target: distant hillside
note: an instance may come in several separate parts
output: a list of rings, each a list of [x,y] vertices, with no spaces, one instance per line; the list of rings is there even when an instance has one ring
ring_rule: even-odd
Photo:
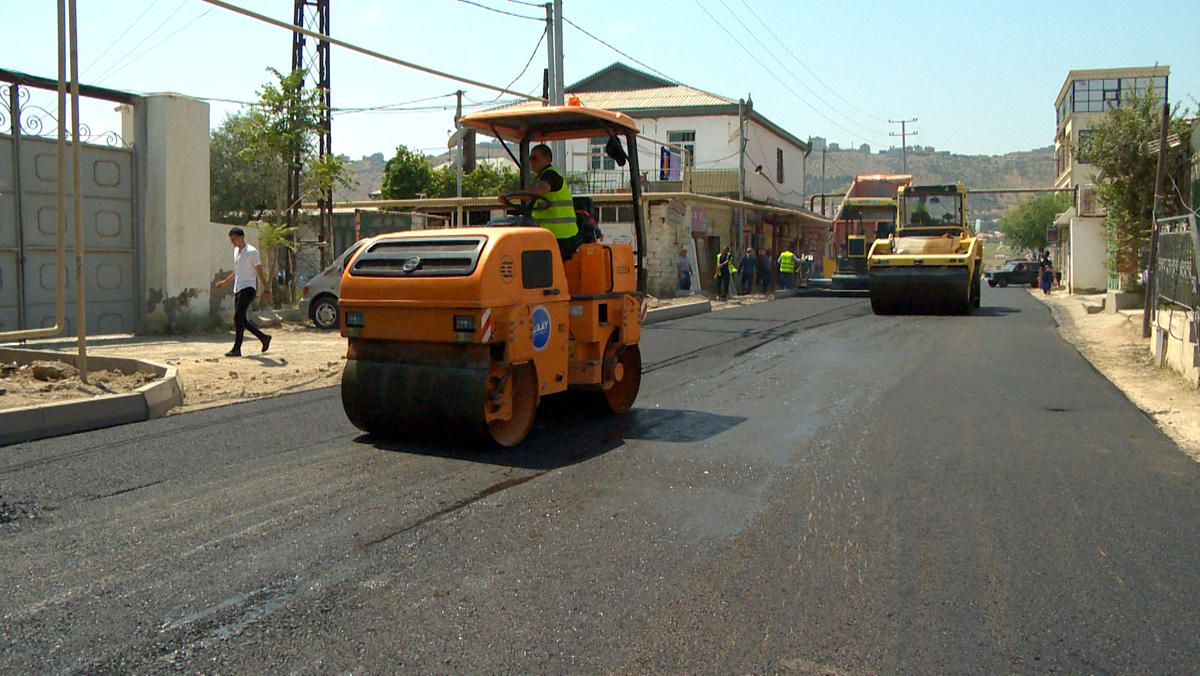
[[[965,155],[909,149],[908,168],[916,183],[932,184],[962,182],[968,189],[1031,188],[1053,188],[1055,163],[1052,146],[1032,150],[1009,153],[1001,156]],[[853,150],[831,150],[826,153],[825,191],[831,193],[843,191],[848,187],[854,175],[877,173],[901,173],[902,157],[897,148],[884,153],[871,154]],[[1005,211],[1031,195],[978,195],[968,197],[971,218],[983,219],[985,230]],[[808,158],[808,190],[810,194],[821,192],[821,152],[814,151]]]
[[[368,156],[363,156],[360,160],[347,162],[355,184],[351,189],[339,188],[334,191],[334,202],[367,200],[371,191],[379,190],[382,185],[384,169],[386,159],[383,153],[375,153]]]

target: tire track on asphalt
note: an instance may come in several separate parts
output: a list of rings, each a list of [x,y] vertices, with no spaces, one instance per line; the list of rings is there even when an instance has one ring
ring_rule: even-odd
[[[763,338],[757,342],[730,355],[732,357],[739,357],[780,339],[792,336],[798,330],[808,330],[871,314],[870,307],[858,302],[837,307],[797,319],[784,322],[777,325],[754,331],[740,332],[735,336],[719,342],[644,365],[642,375],[683,363],[710,353],[719,352],[723,348],[728,348],[731,344],[749,339]]]

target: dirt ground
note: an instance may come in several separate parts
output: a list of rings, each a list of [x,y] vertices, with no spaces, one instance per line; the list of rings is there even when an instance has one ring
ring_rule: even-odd
[[[87,384],[81,381],[78,370],[74,366],[57,361],[40,360],[19,366],[14,363],[0,365],[0,410],[38,405],[42,403],[130,392],[156,379],[156,375],[144,373],[125,374],[118,371],[104,370],[89,371]]]
[[[222,356],[232,345],[231,331],[198,336],[140,336],[100,342],[88,348],[90,354],[134,357],[177,367],[184,394],[184,403],[169,414],[338,384],[345,356],[345,340],[335,331],[320,331],[308,323],[287,323],[266,329],[273,337],[269,353],[258,354],[258,342],[249,337],[243,348],[243,358],[229,358]],[[1200,462],[1200,392],[1176,374],[1153,365],[1145,342],[1140,337],[1140,324],[1134,325],[1125,315],[1108,313],[1088,314],[1084,309],[1084,298],[1059,292],[1046,296],[1032,289],[1033,296],[1048,305],[1062,333],[1091,363],[1155,421],[1183,450]],[[32,388],[18,390],[14,383],[26,380],[0,379],[0,387],[9,391],[0,397],[0,409],[102,394],[99,383],[115,391],[128,391],[144,384],[112,374],[92,373],[90,390],[74,379],[54,382],[32,381]],[[764,295],[756,294],[713,303],[713,311],[768,300]],[[651,308],[703,299],[701,297],[651,300]],[[74,350],[74,340],[63,343],[62,352]]]

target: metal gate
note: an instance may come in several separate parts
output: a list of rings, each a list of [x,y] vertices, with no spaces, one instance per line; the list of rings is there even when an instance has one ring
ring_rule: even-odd
[[[30,90],[55,89],[56,81],[0,70],[0,128],[7,128],[8,134],[0,134],[0,332],[53,326],[55,320],[57,215],[57,121],[47,106],[34,105]],[[140,238],[137,234],[137,190],[135,151],[113,131],[96,137],[81,127],[81,177],[87,334],[133,333],[140,326]],[[68,254],[66,294],[66,327],[63,335],[75,335],[74,222],[68,209],[66,243]],[[88,87],[87,96],[135,105],[134,95]],[[68,171],[68,196],[72,193]]]

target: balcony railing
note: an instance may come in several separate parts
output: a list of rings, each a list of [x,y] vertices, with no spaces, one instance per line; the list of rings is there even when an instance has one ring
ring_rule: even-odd
[[[646,179],[644,189],[646,193],[663,192],[691,192],[699,194],[719,196],[735,196],[738,191],[738,171],[734,169],[685,169],[678,180],[659,180],[657,171],[644,172]],[[626,192],[630,190],[628,173],[623,170],[592,170],[585,172],[573,172],[568,175],[568,182],[574,190],[588,194],[597,194]]]

